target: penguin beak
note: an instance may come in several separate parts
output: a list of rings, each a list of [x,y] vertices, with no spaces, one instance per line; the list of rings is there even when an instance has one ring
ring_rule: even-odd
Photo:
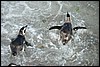
[[[25,26],[25,27],[26,28],[28,25]]]
[[[67,11],[67,17],[70,17],[69,13]]]
[[[67,14],[64,20],[66,21],[64,22],[71,22],[71,17],[69,13],[67,11]]]
[[[69,21],[70,23],[71,19],[71,18],[68,12],[67,13],[67,21]]]
[[[22,30],[26,30],[26,29],[28,25],[24,26],[24,29]]]

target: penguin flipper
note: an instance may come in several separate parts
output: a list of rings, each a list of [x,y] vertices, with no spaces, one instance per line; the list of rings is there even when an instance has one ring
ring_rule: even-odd
[[[33,46],[31,44],[26,41],[25,40],[25,44],[28,46]]]
[[[49,28],[49,30],[54,29],[58,29],[59,30],[63,27],[61,26],[53,26]]]
[[[88,29],[86,27],[82,27],[78,26],[79,27],[74,27],[73,30],[84,29]]]

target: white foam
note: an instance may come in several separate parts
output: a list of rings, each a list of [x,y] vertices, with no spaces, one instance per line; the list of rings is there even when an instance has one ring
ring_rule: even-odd
[[[52,40],[53,39],[55,40],[58,39],[58,35],[56,33],[50,32],[49,34]]]
[[[43,34],[39,34],[37,37],[37,38],[42,40]]]
[[[7,35],[8,31],[7,30],[2,27],[1,26],[1,30],[2,34],[6,33]]]
[[[8,34],[9,31],[6,28],[4,28],[6,24],[8,24],[12,26],[12,29],[11,30],[12,33],[9,34],[9,36],[13,37],[13,36],[15,36],[17,33],[16,33],[24,24],[30,23],[28,27],[27,32],[30,34],[28,35],[30,38],[29,40],[31,41],[31,44],[33,45],[33,47],[30,46],[26,47],[30,49],[31,48],[34,49],[32,50],[33,51],[33,54],[30,57],[27,57],[27,55],[23,59],[19,56],[18,58],[16,58],[16,62],[18,62],[19,64],[21,64],[21,65],[28,65],[24,63],[29,62],[30,63],[31,60],[32,62],[34,61],[35,62],[36,61],[36,64],[33,63],[34,65],[38,65],[39,63],[37,63],[37,62],[40,62],[40,63],[43,62],[44,63],[46,61],[42,59],[46,58],[47,63],[43,64],[45,65],[50,62],[51,63],[51,62],[54,63],[55,65],[60,65],[60,66],[63,66],[65,64],[66,65],[67,63],[66,63],[66,59],[68,59],[68,61],[67,62],[70,62],[70,60],[69,60],[70,58],[74,60],[71,60],[73,65],[73,61],[78,61],[78,58],[80,58],[80,60],[82,60],[82,62],[80,61],[78,63],[75,64],[82,64],[82,62],[85,62],[82,59],[86,59],[87,58],[89,60],[90,59],[91,62],[93,61],[91,59],[93,59],[95,57],[96,59],[98,59],[96,58],[98,54],[97,55],[95,51],[96,51],[96,47],[92,48],[90,51],[92,51],[93,53],[92,53],[92,57],[91,57],[91,54],[88,52],[89,49],[88,49],[89,47],[87,49],[85,49],[82,47],[83,49],[80,51],[79,52],[74,51],[78,49],[78,46],[81,46],[80,44],[82,44],[83,47],[83,42],[81,42],[81,39],[80,36],[79,36],[80,34],[84,34],[85,32],[90,34],[93,35],[93,32],[92,32],[88,30],[88,32],[87,32],[87,29],[80,29],[76,31],[75,37],[73,38],[75,42],[74,42],[75,43],[73,47],[71,42],[71,40],[66,45],[62,45],[62,42],[61,41],[57,41],[59,37],[59,34],[57,34],[57,30],[52,30],[52,31],[49,31],[49,34],[48,35],[43,36],[43,33],[46,33],[42,31],[42,34],[41,31],[39,31],[40,30],[40,28],[36,28],[34,27],[35,25],[32,25],[32,24],[38,24],[38,22],[40,22],[41,19],[38,16],[41,16],[42,14],[43,18],[47,18],[48,21],[50,18],[52,18],[54,19],[57,18],[60,15],[64,14],[65,15],[65,13],[62,12],[66,11],[66,8],[73,7],[74,4],[72,4],[73,2],[70,3],[70,2],[66,2],[67,4],[64,3],[64,1],[58,1],[56,3],[58,6],[60,6],[60,8],[59,7],[57,13],[54,14],[52,14],[52,12],[51,12],[52,10],[51,9],[53,8],[51,7],[53,3],[51,1],[46,1],[48,3],[44,7],[41,8],[39,8],[40,4],[36,5],[36,8],[34,7],[34,8],[30,8],[29,5],[32,5],[32,4],[26,4],[26,2],[15,2],[15,4],[17,3],[18,6],[20,4],[25,6],[25,10],[24,11],[22,11],[22,13],[20,15],[17,15],[17,14],[12,14],[13,9],[12,6],[15,6],[14,4],[11,6],[10,2],[8,3],[8,2],[6,2],[2,4],[3,6],[1,8],[5,8],[6,6],[10,6],[7,9],[9,9],[8,14],[7,15],[3,15],[3,17],[2,17],[4,20],[5,23],[0,24],[3,26],[1,27],[1,32],[2,32],[2,34]],[[86,27],[85,24],[84,24],[85,22],[84,20],[82,20],[82,16],[79,15],[80,14],[75,12],[74,13],[73,12],[69,12],[71,15],[73,19],[75,22],[72,23],[74,28],[75,26],[82,26],[82,27]],[[7,53],[10,53],[8,52],[10,50],[10,47],[6,46],[4,44],[1,45],[1,54],[3,57],[8,54]],[[50,26],[60,25],[59,22],[57,22],[57,20],[54,21],[51,20],[50,22],[47,22],[47,23],[50,23],[46,26],[45,25],[42,25],[46,27],[42,27],[41,23],[39,23],[41,27],[42,30],[43,28],[47,28],[48,25],[50,25]],[[7,65],[10,62],[8,61],[10,58],[8,59],[8,58],[3,58],[1,57],[2,60],[1,63],[4,63],[2,65]],[[26,21],[26,19],[27,19],[28,22],[18,23],[18,22],[16,22],[16,18],[15,21],[14,21],[14,18],[13,17],[20,17],[20,19],[23,19],[23,20],[21,20],[21,21]],[[39,48],[36,48],[36,45],[40,43],[43,44],[43,46],[45,45],[45,47],[47,47],[47,48],[42,50],[42,49]],[[84,45],[87,46],[89,43],[88,42],[85,42],[85,44]],[[88,53],[87,54],[84,54],[85,50],[87,50]],[[42,38],[44,38],[45,39],[45,42],[42,42]],[[54,52],[53,55],[52,54],[50,55],[50,51]],[[94,40],[91,40],[92,41],[92,43],[90,43],[92,46]],[[30,19],[32,19],[32,22],[30,23]],[[60,23],[62,23],[63,24],[63,21],[60,21]],[[4,12],[6,10],[4,9],[4,11],[2,13],[6,13]],[[34,39],[34,36],[36,37],[36,39]],[[77,42],[78,39],[80,42]],[[65,59],[62,59],[63,56]],[[48,60],[48,58],[49,58],[51,61]],[[25,16],[25,18],[23,19],[23,17]],[[95,51],[93,52],[94,49],[95,48]],[[94,37],[90,38],[93,39]],[[83,57],[87,56],[86,58]],[[66,6],[69,6],[69,7],[66,7]],[[26,15],[28,18],[26,18]],[[13,23],[11,21],[14,21]],[[7,39],[7,40],[10,40],[10,39]],[[50,45],[51,47],[48,47]],[[48,58],[45,57],[48,56]],[[28,60],[25,59],[28,58]],[[7,62],[4,61],[7,60]],[[90,56],[88,57],[89,54]],[[35,3],[33,2],[33,4]],[[16,9],[15,7],[14,9]],[[37,9],[38,7],[39,9]],[[72,15],[71,13],[73,13]],[[13,18],[13,20],[11,20]],[[15,24],[14,22],[16,22]],[[37,40],[37,38],[39,39]],[[51,39],[53,40],[51,41]],[[59,46],[59,48],[57,48]],[[75,55],[74,53],[76,53]],[[53,59],[52,57],[54,57]],[[82,59],[80,57],[82,57]],[[20,21],[20,20],[17,20]],[[44,53],[43,53],[44,50]],[[70,57],[73,56],[73,57]],[[76,59],[75,56],[76,56]],[[44,8],[42,9],[42,8]],[[33,16],[31,17],[31,16]],[[44,23],[44,24],[46,24]],[[40,32],[38,33],[38,32]],[[53,56],[53,55],[55,55]],[[8,4],[7,3],[8,3]],[[55,4],[55,3],[54,3]],[[56,9],[55,9],[56,10]],[[71,9],[72,10],[72,9]],[[33,18],[33,19],[32,18]],[[24,20],[25,19],[25,20]],[[63,20],[63,19],[62,19]],[[8,36],[8,35],[7,36]],[[46,37],[45,36],[46,36]],[[7,37],[6,37],[7,38]],[[46,40],[47,39],[47,40]],[[55,43],[54,43],[55,42]],[[87,43],[88,43],[88,44]],[[71,47],[72,46],[72,47]],[[91,48],[91,47],[90,47]],[[60,48],[60,49],[59,48]],[[74,49],[75,49],[75,50]],[[30,51],[30,50],[29,50]],[[47,52],[48,51],[48,52]],[[30,52],[29,53],[30,53]],[[28,54],[28,53],[27,53]],[[94,54],[93,54],[94,53]],[[49,55],[49,56],[48,56]],[[34,57],[33,56],[34,56]],[[96,56],[96,57],[95,56]],[[51,58],[51,59],[50,58]],[[75,59],[74,58],[75,58]],[[22,60],[21,59],[22,59]],[[23,60],[24,59],[24,60]],[[95,61],[95,60],[94,60]],[[21,61],[21,62],[20,62]],[[94,64],[94,63],[93,63]],[[70,64],[69,65],[70,65]]]
[[[37,34],[36,31],[36,29],[31,27],[30,25],[28,31],[30,31],[32,34],[32,36]]]

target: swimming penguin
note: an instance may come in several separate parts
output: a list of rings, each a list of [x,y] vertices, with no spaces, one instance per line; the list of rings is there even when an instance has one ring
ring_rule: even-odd
[[[21,66],[14,63],[11,63],[7,66]]]
[[[25,38],[25,34],[27,26],[28,25],[24,26],[19,30],[19,33],[15,39],[12,39],[12,43],[11,41],[10,46],[12,53],[12,55],[15,56],[20,52],[18,51],[22,51],[22,49],[26,46],[24,45],[31,46],[31,44],[27,42]]]
[[[75,31],[79,29],[88,29],[85,27],[80,27],[80,26],[72,28],[71,19],[71,18],[68,12],[67,13],[67,19],[66,17],[64,22],[65,22],[63,25],[59,26],[53,26],[49,28],[49,30],[56,29],[60,30],[60,41],[61,39],[64,46],[70,39],[71,39],[73,34],[72,31],[73,29]]]

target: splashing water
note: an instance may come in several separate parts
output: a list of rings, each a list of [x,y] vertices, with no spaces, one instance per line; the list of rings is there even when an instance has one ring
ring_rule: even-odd
[[[22,66],[98,66],[99,64],[99,47],[98,30],[99,32],[98,25],[98,20],[99,3],[95,1],[87,1],[89,2],[83,1],[59,1],[28,1],[1,1],[1,64],[2,66],[6,66],[11,63],[13,62],[14,63],[19,64]],[[69,13],[71,13],[72,19],[72,23],[73,27],[78,26],[84,26],[88,28],[89,29],[83,30],[78,30],[74,35],[73,39],[66,44],[67,45],[62,45],[62,44],[59,40],[59,32],[58,30],[54,30],[50,31],[48,30],[51,26],[56,25],[61,25],[63,24],[64,16],[68,10]],[[34,46],[30,47],[27,47],[27,50],[23,53],[19,53],[21,54],[16,57],[11,57],[10,47],[9,47],[11,40],[11,38],[13,38],[17,36],[19,29],[24,25],[28,25],[28,27],[26,31],[26,37],[27,41],[31,43]],[[91,27],[94,26],[96,27]],[[94,22],[95,20],[95,24]]]

